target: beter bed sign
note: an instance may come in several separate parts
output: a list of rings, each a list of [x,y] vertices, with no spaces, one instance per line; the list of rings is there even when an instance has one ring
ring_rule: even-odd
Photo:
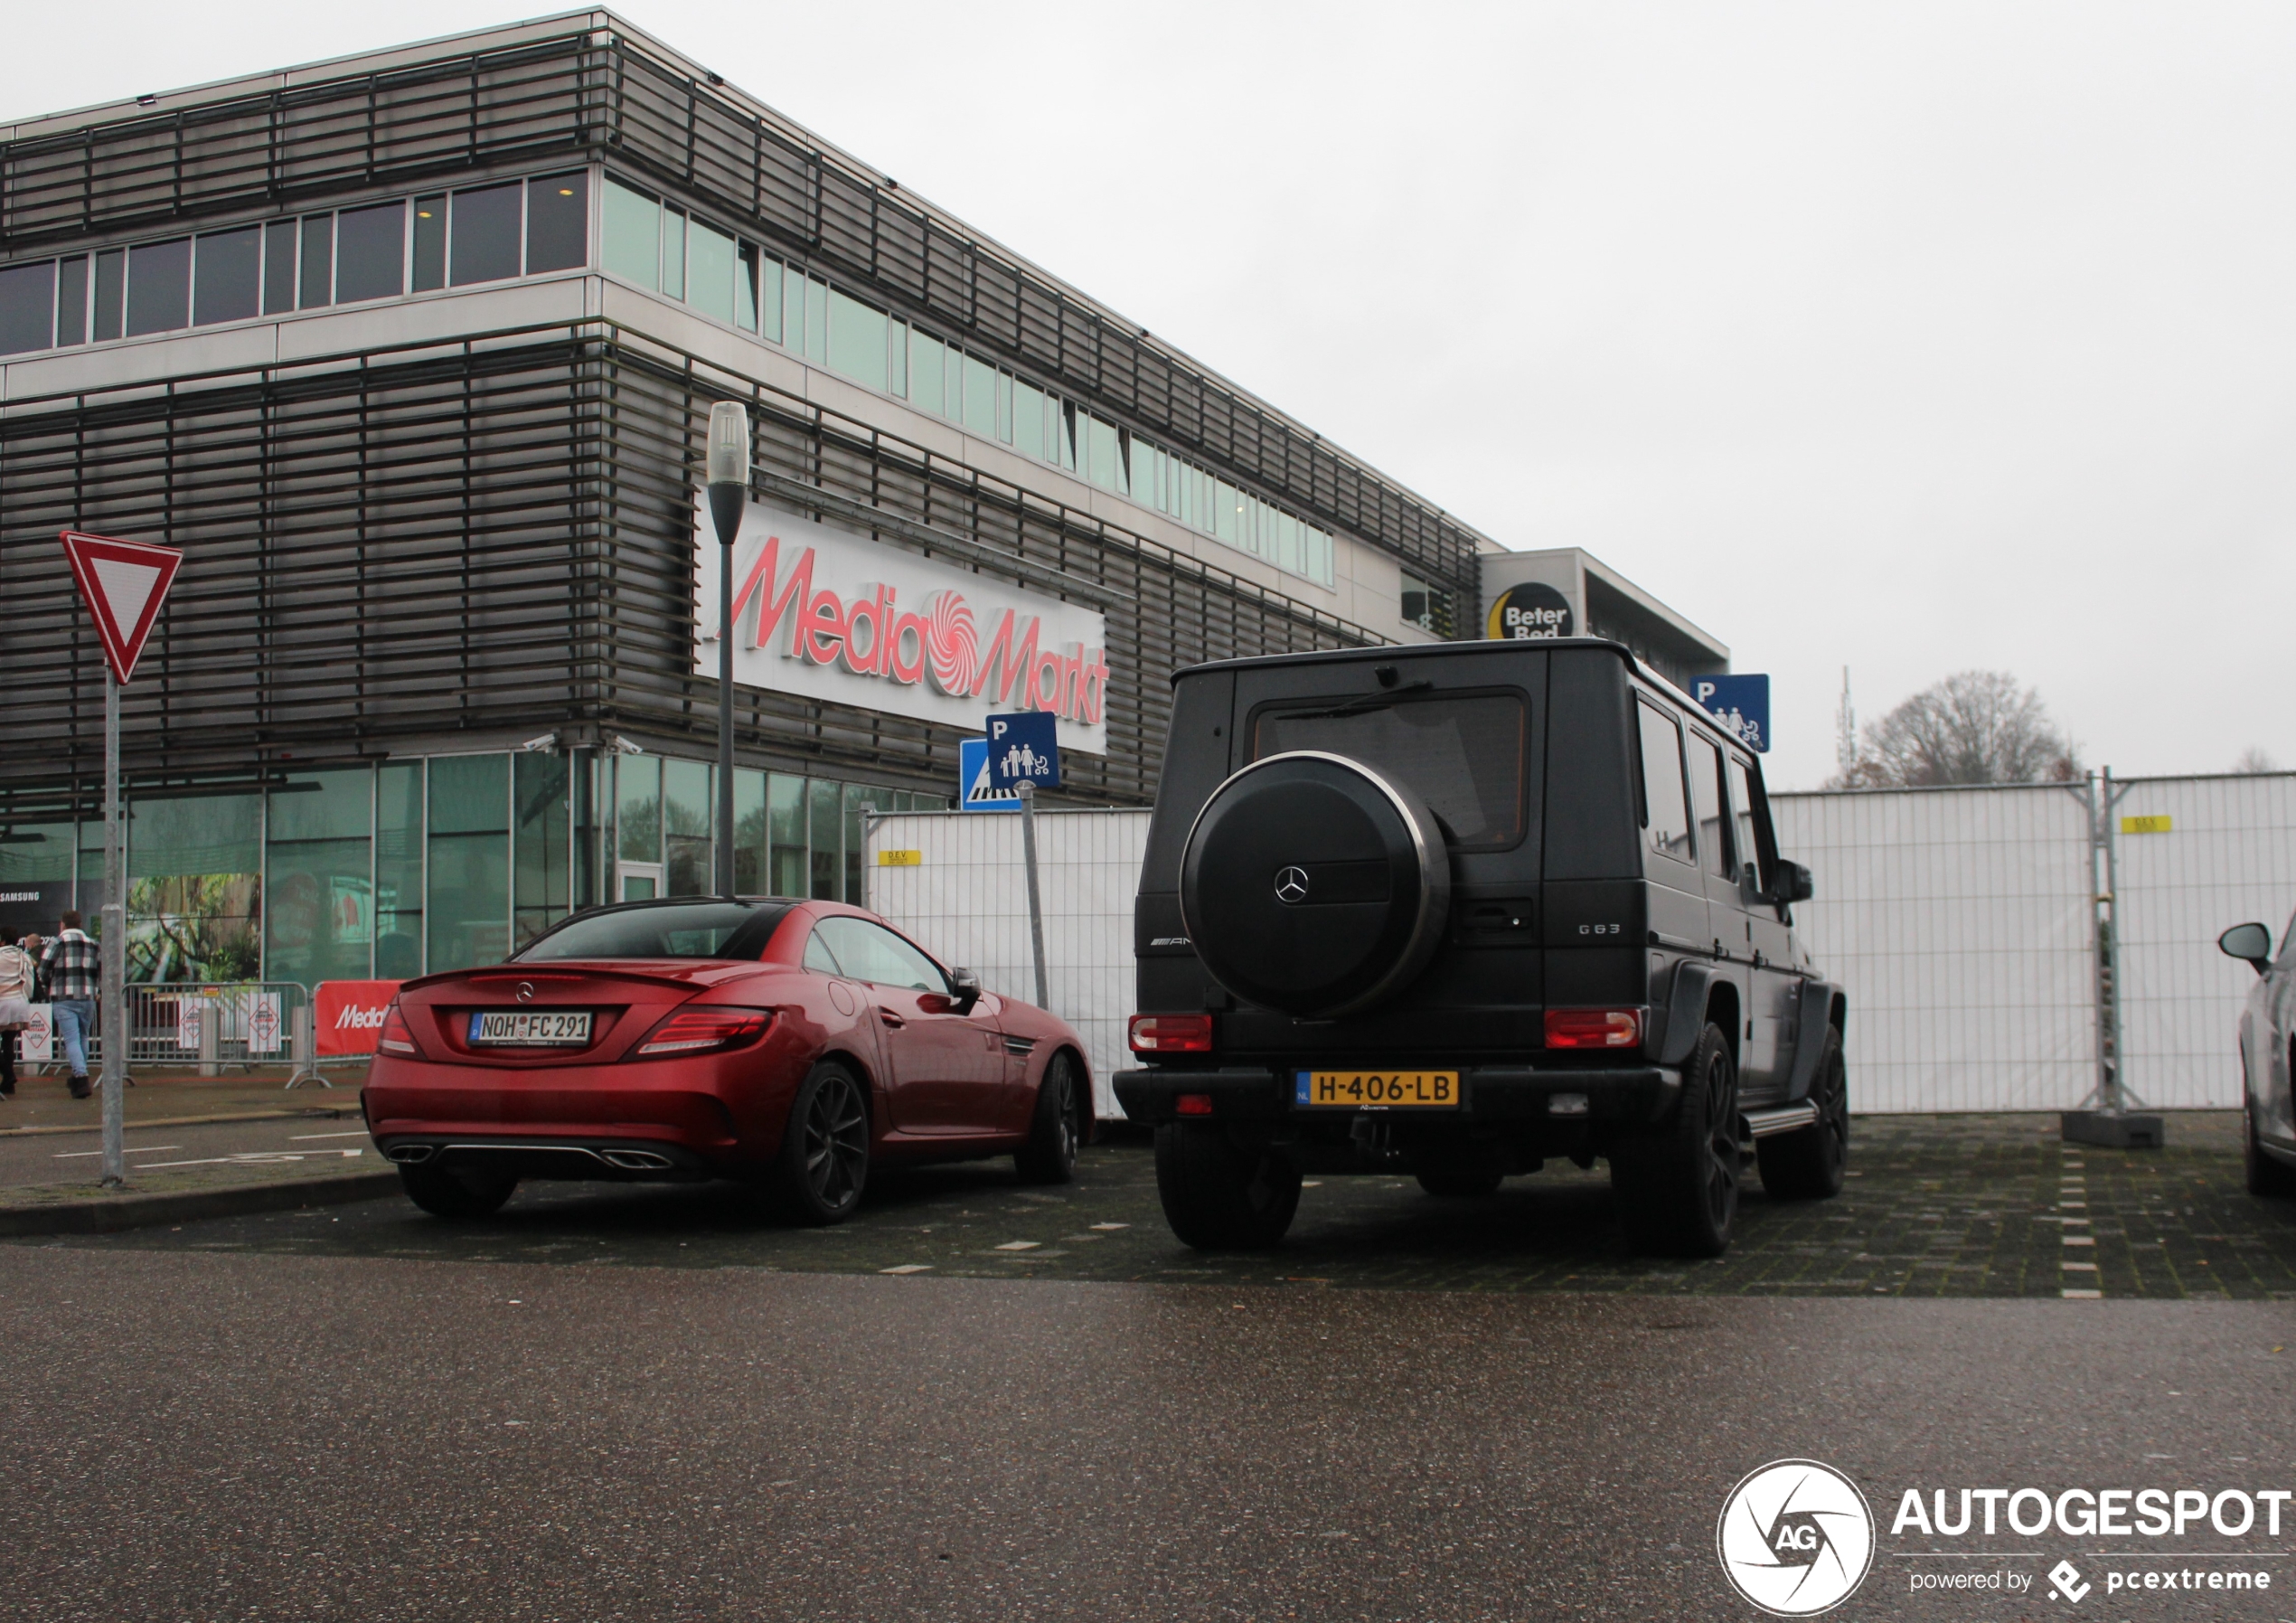
[[[734,549],[734,670],[736,682],[978,731],[985,710],[1050,712],[1061,748],[1106,754],[1106,641],[1102,614],[823,525],[783,510],[750,503]],[[695,674],[714,679],[718,673],[719,559],[703,498],[697,493]]]

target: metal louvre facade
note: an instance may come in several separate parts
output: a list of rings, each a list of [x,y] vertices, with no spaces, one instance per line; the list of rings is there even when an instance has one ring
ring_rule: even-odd
[[[519,42],[445,55],[409,50],[403,67],[324,77],[156,114],[24,136],[0,145],[0,253],[268,207],[291,207],[356,190],[409,185],[486,165],[603,157],[712,203],[804,261],[880,296],[890,307],[1040,373],[1162,439],[1389,552],[1466,602],[1476,596],[1475,537],[1468,530],[1288,419],[1219,382],[1154,340],[689,66],[605,12],[575,14],[522,30]]]
[[[744,397],[757,424],[757,461],[783,503],[801,485],[856,509],[882,513],[890,542],[948,536],[959,565],[1031,564],[1106,602],[1113,682],[1106,758],[1074,758],[1075,793],[1134,803],[1152,798],[1168,705],[1165,672],[1206,658],[1360,644],[1369,633],[1193,559],[624,329],[593,321],[231,377],[14,404],[0,424],[0,593],[11,605],[12,634],[0,654],[14,746],[0,761],[0,782],[89,793],[100,764],[102,696],[92,632],[53,556],[57,530],[95,524],[183,547],[193,554],[126,704],[127,765],[138,778],[237,768],[290,752],[296,760],[384,753],[395,741],[574,725],[587,738],[618,728],[705,750],[715,728],[716,684],[692,675],[693,474],[710,402]],[[738,719],[744,751],[946,781],[955,776],[956,731],[849,707],[745,688]]]

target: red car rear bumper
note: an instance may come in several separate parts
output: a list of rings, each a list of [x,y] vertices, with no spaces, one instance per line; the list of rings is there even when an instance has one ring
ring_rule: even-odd
[[[371,1070],[363,1098],[371,1132],[386,1158],[409,1146],[429,1145],[434,1150],[562,1146],[562,1156],[542,1155],[530,1170],[534,1175],[615,1176],[632,1172],[739,1173],[768,1162],[778,1152],[791,1102],[805,1065],[770,1039],[764,1045],[718,1054],[607,1064],[507,1068],[380,1055]],[[649,1170],[642,1158],[626,1165],[605,1161],[604,1153],[617,1148],[654,1150],[669,1165]]]

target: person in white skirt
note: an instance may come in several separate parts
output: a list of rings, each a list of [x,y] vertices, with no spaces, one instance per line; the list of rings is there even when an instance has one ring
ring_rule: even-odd
[[[14,1066],[17,1032],[33,1024],[34,1017],[31,1004],[35,984],[36,958],[23,945],[0,943],[0,1099],[14,1099],[17,1086]]]

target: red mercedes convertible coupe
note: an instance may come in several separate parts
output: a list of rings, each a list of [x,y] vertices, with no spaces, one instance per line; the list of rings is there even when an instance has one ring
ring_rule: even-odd
[[[385,1018],[362,1100],[372,1134],[417,1204],[438,1216],[479,1217],[499,1209],[522,1178],[690,1181],[727,1176],[764,1185],[799,1221],[833,1224],[854,1212],[872,1165],[971,1159],[1012,1153],[1024,1181],[1066,1183],[1093,1119],[1085,1047],[1071,1026],[1037,1007],[983,991],[968,970],[948,968],[874,914],[830,901],[692,899],[633,902],[587,911],[555,927],[506,963],[407,981]]]

